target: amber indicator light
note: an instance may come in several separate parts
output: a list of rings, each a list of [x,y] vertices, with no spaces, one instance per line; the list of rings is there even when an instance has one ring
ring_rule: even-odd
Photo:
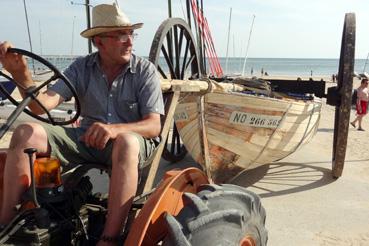
[[[53,157],[47,157],[49,158],[44,157],[46,158],[37,158],[34,163],[34,171],[35,183],[37,188],[51,188],[56,187],[61,185],[61,179],[60,164],[59,160]]]

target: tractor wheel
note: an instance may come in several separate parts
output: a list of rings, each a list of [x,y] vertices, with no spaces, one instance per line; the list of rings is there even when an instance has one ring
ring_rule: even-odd
[[[228,246],[238,245],[247,246],[261,246],[267,244],[267,231],[265,228],[265,211],[260,202],[260,198],[255,194],[241,187],[234,185],[225,184],[223,185],[205,185],[198,194],[185,193],[184,197],[184,201],[186,205],[176,217],[167,214],[166,219],[168,223],[169,231],[163,245],[190,245],[213,246],[211,245]]]

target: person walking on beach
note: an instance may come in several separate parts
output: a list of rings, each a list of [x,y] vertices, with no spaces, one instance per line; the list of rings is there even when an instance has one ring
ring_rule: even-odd
[[[356,112],[356,116],[355,120],[351,122],[352,127],[356,127],[356,122],[358,122],[358,130],[361,131],[365,131],[362,127],[362,121],[363,117],[367,114],[367,110],[369,97],[368,90],[368,79],[364,78],[363,80],[362,78],[361,84],[357,89],[357,93]]]
[[[138,168],[149,156],[158,144],[158,136],[161,130],[160,115],[164,114],[164,108],[159,78],[154,65],[147,60],[139,57],[132,53],[134,30],[142,27],[142,23],[132,24],[124,13],[114,4],[100,4],[93,8],[93,26],[80,33],[82,37],[92,39],[94,45],[98,51],[76,60],[64,73],[74,85],[81,102],[82,114],[81,126],[77,128],[71,128],[34,123],[20,124],[13,133],[5,165],[3,202],[0,217],[0,224],[7,224],[15,215],[14,207],[20,202],[21,196],[30,185],[30,176],[27,156],[22,152],[26,148],[35,148],[41,153],[57,157],[63,164],[72,163],[105,163],[111,170],[108,204],[108,211],[104,228],[97,245],[116,245],[129,211],[137,189],[138,177]],[[12,53],[7,53],[7,49],[13,46],[8,42],[0,43],[0,61],[18,83],[23,86],[18,89],[24,94],[24,88],[28,88],[34,85],[25,57]],[[37,99],[49,110],[72,97],[63,81],[57,81],[54,85],[48,88],[46,92],[37,95]],[[32,104],[30,109],[38,115],[44,112],[36,104]]]

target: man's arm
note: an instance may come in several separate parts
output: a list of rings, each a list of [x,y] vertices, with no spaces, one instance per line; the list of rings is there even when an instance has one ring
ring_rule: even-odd
[[[39,93],[39,95],[37,97],[38,101],[49,111],[57,106],[64,101],[64,100],[65,99],[55,92],[51,90],[47,90],[47,91]],[[33,113],[37,114],[38,115],[43,114],[46,112],[34,101],[32,101],[29,105],[29,107]]]
[[[32,78],[31,72],[29,71],[26,59],[21,55],[14,53],[9,53],[8,49],[13,47],[11,43],[7,42],[2,42],[4,43],[0,43],[0,61],[3,65],[4,69],[8,71],[12,75],[13,79],[17,82],[17,86],[20,93],[23,98],[25,97],[27,89],[36,85]],[[47,110],[51,110],[61,103],[64,99],[56,93],[52,91],[47,90],[38,94],[37,99],[44,105]],[[33,113],[37,114],[41,114],[45,113],[41,107],[34,101],[29,104],[29,107]]]
[[[111,139],[115,139],[119,133],[133,132],[137,133],[144,137],[149,138],[153,138],[159,136],[161,129],[160,114],[156,113],[149,113],[141,120],[136,122],[130,123],[110,124],[106,124],[97,122],[91,125],[85,133],[80,139],[85,142],[87,146],[93,147],[99,149],[103,149],[108,141]]]
[[[159,136],[161,128],[160,115],[161,114],[155,113],[149,113],[148,115],[144,116],[142,120],[137,122],[131,123],[112,124],[113,130],[117,133],[131,131],[131,132],[135,132],[147,138],[153,138]]]

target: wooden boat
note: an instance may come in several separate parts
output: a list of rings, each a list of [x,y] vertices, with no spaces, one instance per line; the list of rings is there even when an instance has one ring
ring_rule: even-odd
[[[311,100],[294,98],[276,93],[277,97],[262,95],[255,95],[244,93],[249,91],[247,87],[237,85],[237,90],[231,89],[236,85],[228,85],[227,89],[214,91],[199,95],[183,94],[176,109],[174,120],[182,140],[186,148],[196,162],[201,164],[213,180],[219,184],[227,181],[244,170],[254,168],[264,164],[276,161],[286,157],[297,150],[301,146],[306,143],[315,135],[319,123],[321,107],[321,99],[315,99]],[[219,83],[218,87],[225,83]]]

